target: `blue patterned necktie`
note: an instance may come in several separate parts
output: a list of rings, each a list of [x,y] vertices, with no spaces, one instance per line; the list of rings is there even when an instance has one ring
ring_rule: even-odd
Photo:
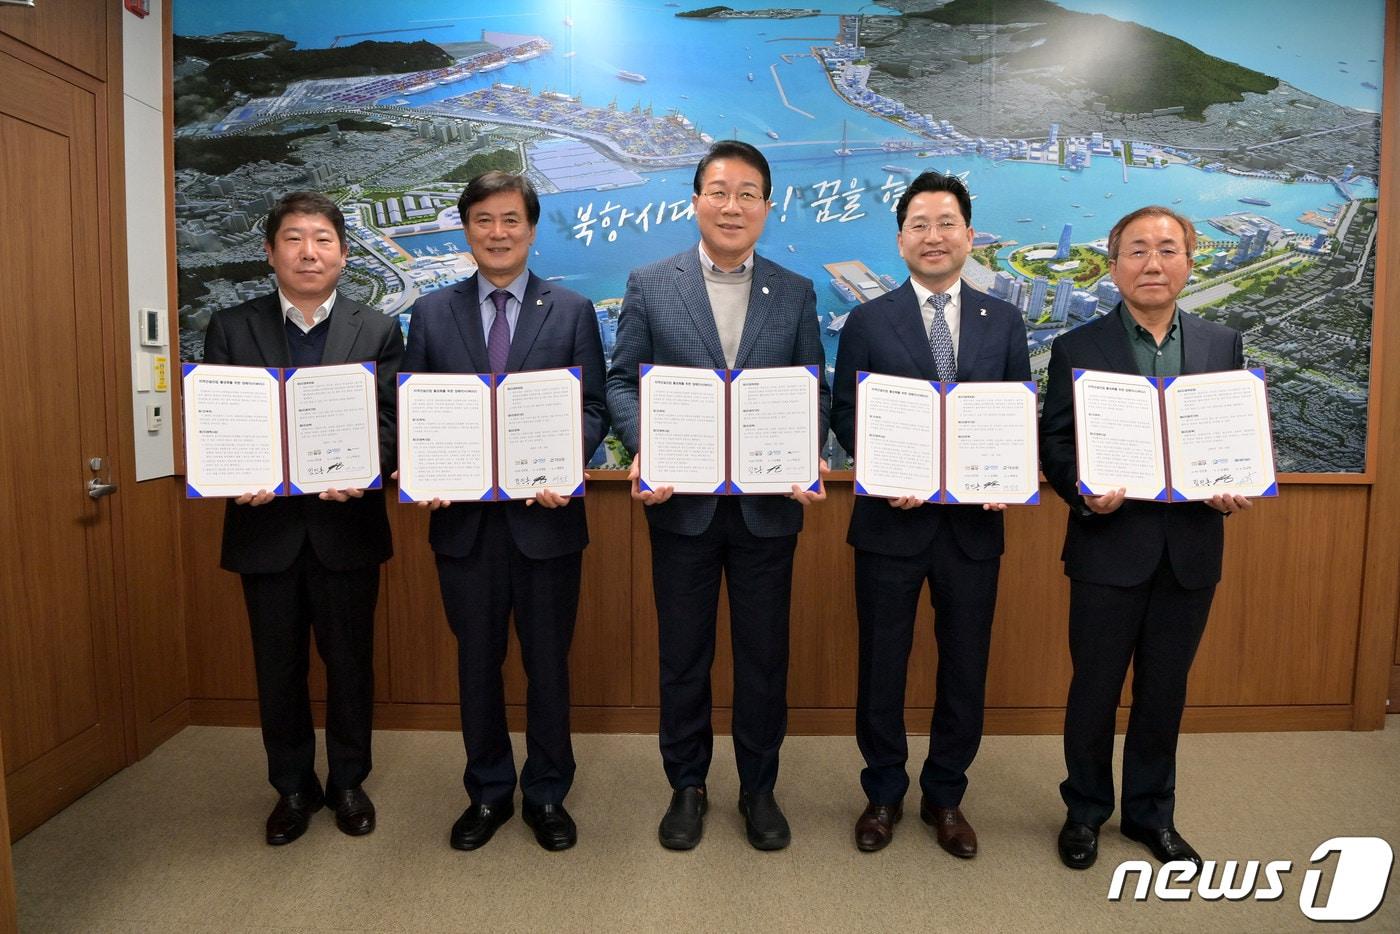
[[[496,313],[493,319],[487,341],[489,367],[493,373],[503,373],[506,369],[511,337],[506,312],[507,303],[510,293],[502,289],[498,289],[490,293],[489,297],[495,305]]]
[[[938,379],[942,381],[952,381],[956,379],[956,362],[952,335],[945,316],[945,310],[952,297],[945,293],[935,293],[930,295],[927,301],[934,309],[933,319],[928,332],[929,343],[936,365]]]

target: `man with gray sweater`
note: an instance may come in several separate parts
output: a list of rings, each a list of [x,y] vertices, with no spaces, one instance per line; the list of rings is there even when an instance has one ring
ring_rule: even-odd
[[[774,797],[780,747],[785,734],[789,615],[793,558],[805,505],[825,498],[824,486],[811,493],[794,488],[789,496],[673,496],[671,487],[640,491],[636,454],[639,444],[639,369],[642,363],[719,369],[813,365],[826,372],[812,283],[753,252],[771,207],[771,173],[764,155],[749,143],[717,141],[696,168],[692,203],[701,238],[697,247],[630,273],[607,385],[608,403],[617,435],[632,453],[632,496],[645,504],[650,529],[660,654],[660,747],[673,797],[659,828],[660,843],[670,849],[690,849],[700,841],[707,804],[705,784],[713,746],[710,679],[721,572],[727,580],[734,662],[733,736],[741,789],[739,805],[750,844],[761,850],[781,849],[790,842],[790,829]],[[819,437],[826,436],[830,397],[825,379],[821,381]]]

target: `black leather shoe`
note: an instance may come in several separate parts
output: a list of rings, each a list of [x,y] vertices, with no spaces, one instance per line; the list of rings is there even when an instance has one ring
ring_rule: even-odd
[[[523,805],[522,812],[523,820],[534,832],[535,837],[540,846],[546,850],[557,851],[571,848],[577,841],[577,831],[575,822],[562,804],[535,805],[527,801]]]
[[[336,825],[342,833],[352,836],[364,835],[374,831],[376,824],[376,814],[374,805],[360,785],[347,790],[329,793],[326,798],[328,804],[335,812]]]
[[[949,808],[935,806],[926,796],[921,800],[920,816],[924,823],[934,828],[937,841],[942,848],[950,854],[962,859],[970,859],[976,856],[979,848],[975,832],[958,806]]]
[[[898,804],[892,806],[872,804],[867,805],[855,826],[855,837],[857,848],[864,852],[872,852],[884,848],[892,839],[895,824],[902,818],[902,807]]]
[[[1202,858],[1181,836],[1172,825],[1160,828],[1145,827],[1125,819],[1121,821],[1121,832],[1127,838],[1143,844],[1151,851],[1155,858],[1164,863],[1179,860],[1191,861],[1199,868],[1202,864]]]
[[[704,786],[690,786],[673,792],[670,804],[660,823],[658,830],[659,840],[664,847],[675,850],[686,850],[694,848],[700,841],[703,831],[703,817],[708,808],[707,796]]]
[[[777,803],[773,792],[741,793],[738,809],[745,818],[747,839],[753,847],[760,850],[779,850],[789,845],[791,837],[789,825]]]
[[[496,804],[474,804],[467,808],[454,824],[450,838],[450,843],[453,848],[461,850],[473,850],[489,842],[496,830],[514,815],[514,803],[509,799]]]
[[[302,792],[281,796],[266,822],[266,842],[270,845],[276,846],[288,844],[302,836],[307,829],[311,815],[320,810],[323,805],[323,795],[318,789],[311,792]]]
[[[1098,847],[1098,829],[1089,825],[1072,821],[1067,819],[1059,832],[1058,841],[1058,850],[1061,861],[1068,868],[1082,870],[1090,868],[1096,862]]]

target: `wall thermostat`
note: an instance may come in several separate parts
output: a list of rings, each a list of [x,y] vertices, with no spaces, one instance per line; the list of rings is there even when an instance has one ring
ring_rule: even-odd
[[[140,313],[140,342],[141,346],[158,347],[163,347],[167,345],[165,314],[161,309],[141,308]]]

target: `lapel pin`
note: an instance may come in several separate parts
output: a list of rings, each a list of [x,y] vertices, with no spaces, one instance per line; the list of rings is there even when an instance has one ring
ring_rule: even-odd
[[[537,306],[541,306],[544,304],[542,300],[542,299],[537,298],[536,303]],[[985,314],[985,310],[983,313]]]
[[[981,308],[979,311],[979,315],[983,317],[987,316],[987,312],[985,308]]]
[[[770,290],[767,286],[763,286],[761,290],[763,295],[768,295]]]

